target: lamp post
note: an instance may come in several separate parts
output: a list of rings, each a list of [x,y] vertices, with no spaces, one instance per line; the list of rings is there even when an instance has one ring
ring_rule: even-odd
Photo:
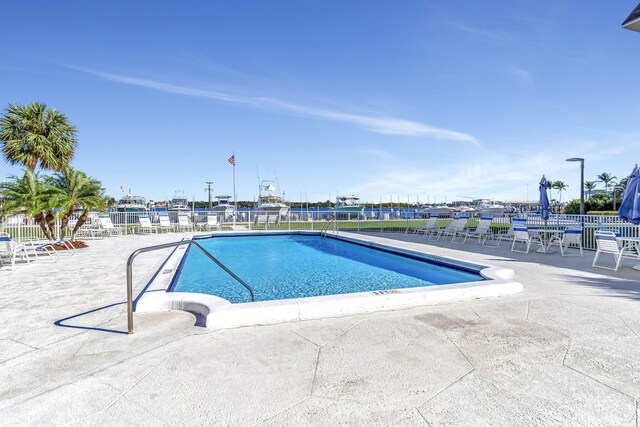
[[[580,214],[583,215],[585,214],[584,188],[584,158],[568,158],[570,159],[566,159],[566,161],[571,162],[580,162],[581,171],[580,188]]]
[[[208,210],[211,211],[212,207],[211,191],[211,187],[213,183],[214,182],[208,181],[205,183],[207,184],[207,188],[206,190],[208,193]]]

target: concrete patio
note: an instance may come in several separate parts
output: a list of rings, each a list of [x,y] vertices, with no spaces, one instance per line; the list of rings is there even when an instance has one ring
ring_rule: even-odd
[[[412,309],[313,321],[215,331],[197,326],[195,316],[182,312],[136,314],[136,333],[130,336],[121,333],[126,330],[124,263],[135,248],[181,239],[180,233],[148,236],[127,236],[90,242],[90,247],[55,264],[43,260],[11,270],[0,269],[0,423],[4,425],[179,425],[337,425],[585,425],[638,426],[640,387],[640,275],[628,260],[618,272],[590,268],[594,253],[588,251],[583,258],[547,254],[512,254],[505,242],[498,248],[485,248],[472,241],[463,245],[425,240],[422,236],[398,234],[371,234],[368,238],[401,244],[408,248],[514,269],[525,290],[518,295],[428,306]],[[138,292],[168,252],[140,256],[134,268]]]

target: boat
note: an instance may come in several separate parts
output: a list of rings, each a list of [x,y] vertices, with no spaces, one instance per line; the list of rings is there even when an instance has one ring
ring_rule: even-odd
[[[176,191],[174,195],[174,196],[169,203],[169,210],[184,211],[189,211],[188,202],[183,192],[182,196],[180,196],[180,192]]]
[[[456,209],[445,204],[441,204],[439,205],[435,205],[428,208],[428,211],[431,216],[445,214],[450,214],[456,212]]]
[[[352,194],[351,195],[339,196],[336,199],[336,204],[333,210],[334,210],[336,219],[348,219],[357,218],[364,214],[364,206],[359,202],[359,198]]]
[[[148,211],[145,197],[128,194],[128,195],[122,197],[117,203],[116,208],[117,212],[144,212]]]
[[[225,220],[231,217],[235,214],[236,208],[235,206],[229,203],[231,196],[225,195],[219,195],[214,197],[219,201],[210,209],[211,212],[215,212],[219,214],[222,214]]]
[[[265,211],[269,214],[274,214],[276,213],[283,217],[287,216],[290,208],[284,201],[284,199],[279,190],[276,181],[268,180],[264,180],[260,182],[258,200],[255,207],[259,211]]]
[[[495,202],[488,199],[475,199],[473,203],[475,210],[481,214],[504,213],[507,208],[503,205]]]

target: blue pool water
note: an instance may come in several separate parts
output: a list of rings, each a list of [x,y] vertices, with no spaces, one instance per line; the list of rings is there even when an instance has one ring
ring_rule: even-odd
[[[200,240],[200,244],[254,289],[255,301],[261,301],[382,290],[429,286],[484,280],[479,274],[430,263],[424,261],[331,238],[301,235],[273,235],[265,236],[220,237]],[[246,289],[229,276],[196,248],[190,248],[171,287],[170,291],[212,294],[236,303],[249,302],[250,298]]]

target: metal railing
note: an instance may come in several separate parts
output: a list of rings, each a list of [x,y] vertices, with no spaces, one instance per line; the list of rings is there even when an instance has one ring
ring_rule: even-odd
[[[250,292],[251,301],[255,301],[253,289],[211,254],[207,251],[195,240],[183,240],[181,241],[151,246],[138,249],[129,256],[126,267],[127,289],[127,309],[128,335],[133,333],[133,274],[133,261],[139,254],[152,251],[185,245],[194,245],[206,256],[220,267],[228,274]]]

